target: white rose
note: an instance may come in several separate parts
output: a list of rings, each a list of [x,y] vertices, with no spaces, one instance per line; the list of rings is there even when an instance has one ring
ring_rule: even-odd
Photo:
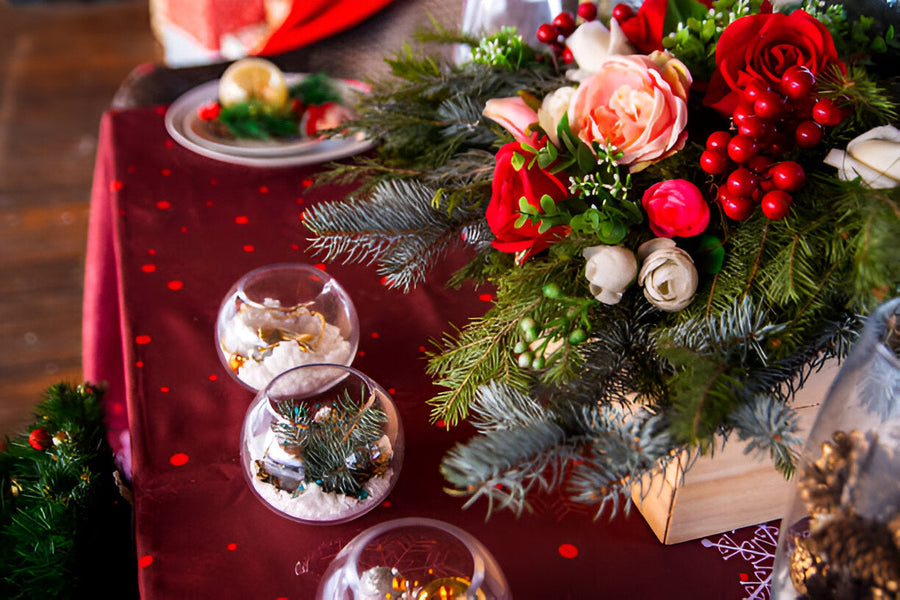
[[[629,42],[616,20],[612,18],[609,30],[598,20],[586,22],[579,26],[566,40],[566,45],[571,52],[580,71],[597,72],[601,66],[604,58],[614,55],[629,55],[637,52],[633,45]],[[579,80],[583,77],[574,74],[573,78]]]
[[[542,104],[538,112],[538,121],[541,127],[547,134],[554,145],[559,147],[559,141],[557,133],[557,127],[563,116],[567,113],[570,101],[577,89],[573,87],[563,87],[552,92],[543,99]]]
[[[637,273],[637,263],[634,253],[627,249],[620,246],[606,245],[585,248],[582,252],[586,260],[585,275],[588,280],[591,294],[599,301],[605,304],[612,305],[616,304],[621,300],[623,293],[634,280]]]
[[[892,126],[880,126],[872,129],[849,142],[846,151],[832,149],[823,161],[839,169],[839,179],[847,181],[860,177],[864,184],[872,188],[891,188],[900,185],[900,130]]]
[[[638,258],[643,262],[638,277],[638,284],[644,287],[644,295],[650,303],[662,310],[672,312],[680,310],[689,305],[693,298],[699,282],[698,273],[689,254],[676,246],[675,242],[668,238],[656,238],[641,245],[638,250]]]

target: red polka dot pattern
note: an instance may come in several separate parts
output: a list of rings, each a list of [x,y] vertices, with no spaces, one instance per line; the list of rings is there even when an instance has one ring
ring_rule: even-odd
[[[141,568],[145,568],[150,566],[153,562],[153,557],[150,555],[143,555],[138,560],[138,566]]]
[[[479,295],[479,299],[483,302],[492,302],[493,300],[493,295],[491,294],[481,294]]]
[[[176,453],[171,456],[169,460],[170,464],[174,466],[183,466],[189,462],[189,456],[184,453]]]
[[[559,545],[558,550],[559,554],[564,558],[568,559],[572,559],[578,557],[578,548],[574,545],[567,543]]]
[[[135,336],[135,343],[139,345],[148,345],[151,341],[151,336],[144,334]]]
[[[230,551],[233,551],[237,549],[237,544],[235,543],[229,543],[226,548]]]
[[[169,289],[174,291],[181,290],[184,286],[183,282],[177,280],[172,280],[167,283],[168,290]]]
[[[146,273],[151,273],[155,271],[156,271],[156,265],[152,264],[145,264],[141,266],[141,270]]]

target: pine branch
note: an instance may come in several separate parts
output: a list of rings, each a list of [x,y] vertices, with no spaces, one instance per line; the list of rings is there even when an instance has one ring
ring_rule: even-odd
[[[776,468],[789,478],[795,470],[803,440],[798,435],[798,418],[794,410],[775,396],[757,395],[749,402],[740,406],[731,413],[730,419],[740,440],[748,442],[744,454],[768,454],[772,459]]]
[[[441,472],[451,486],[446,491],[455,496],[470,496],[463,507],[467,508],[483,497],[488,500],[487,517],[496,509],[510,509],[519,514],[528,507],[527,497],[534,488],[548,490],[560,484],[563,465],[572,457],[572,449],[566,445],[564,432],[536,402],[513,388],[494,383],[480,388],[470,407],[478,416],[479,427],[484,433],[454,446],[445,456],[441,464]]]
[[[388,285],[407,291],[425,279],[428,271],[445,255],[459,246],[461,232],[467,223],[477,218],[478,213],[460,206],[451,215],[436,209],[433,204],[436,192],[423,184],[415,181],[395,181],[381,184],[369,198],[318,204],[304,212],[303,223],[317,236],[311,239],[311,250],[330,262],[342,258],[345,263],[378,264],[379,273],[386,276]]]
[[[662,466],[673,457],[671,440],[666,432],[666,418],[661,415],[654,415],[643,409],[629,415],[611,406],[593,406],[584,408],[578,418],[580,429],[579,441],[587,450],[582,453],[567,482],[567,491],[575,501],[590,504],[598,504],[597,518],[609,507],[611,519],[621,509],[628,513],[631,503],[631,496],[628,488],[634,483],[640,481],[643,475]],[[619,505],[624,496],[625,500],[624,508]]]

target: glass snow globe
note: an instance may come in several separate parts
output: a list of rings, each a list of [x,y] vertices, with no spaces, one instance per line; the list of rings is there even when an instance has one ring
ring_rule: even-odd
[[[338,524],[357,518],[375,508],[391,491],[400,473],[404,455],[404,437],[400,417],[393,401],[381,386],[359,371],[343,365],[313,364],[296,367],[279,374],[257,395],[246,413],[241,433],[241,465],[250,488],[263,503],[281,516],[305,524]]]
[[[347,544],[330,564],[320,582],[316,598],[322,600],[509,600],[512,596],[505,577],[496,560],[486,547],[468,532],[443,521],[420,518],[406,518],[383,522],[362,532]]]
[[[884,304],[871,314],[860,337],[839,372],[820,408],[798,463],[794,498],[782,522],[773,573],[772,596],[780,600],[804,600],[858,598],[897,598],[900,593],[900,297]]]
[[[254,391],[264,388],[277,374],[302,364],[323,363],[351,365],[358,347],[359,327],[356,309],[345,289],[329,274],[310,265],[299,263],[284,263],[265,266],[249,272],[231,287],[220,306],[216,326],[216,343],[220,360],[239,383]]]

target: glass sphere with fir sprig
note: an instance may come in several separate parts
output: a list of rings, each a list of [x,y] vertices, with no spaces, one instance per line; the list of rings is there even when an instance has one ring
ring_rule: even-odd
[[[347,366],[330,364],[311,364],[293,368],[277,376],[257,394],[245,417],[241,433],[241,464],[250,488],[264,504],[283,517],[307,524],[335,524],[352,520],[372,510],[390,493],[399,475],[404,455],[404,436],[400,416],[392,399],[382,387],[366,375]]]

